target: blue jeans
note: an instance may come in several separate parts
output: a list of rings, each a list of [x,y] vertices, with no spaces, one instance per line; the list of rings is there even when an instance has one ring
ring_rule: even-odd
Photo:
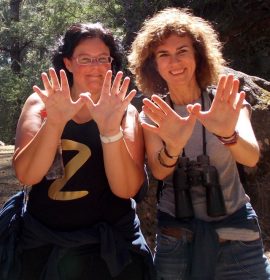
[[[157,252],[155,258],[155,264],[157,271],[157,280],[215,280],[265,280],[270,279],[270,265],[267,259],[263,253],[263,245],[261,240],[247,242],[237,241],[229,241],[220,244],[218,255],[217,266],[212,268],[215,269],[215,278],[211,279],[193,278],[189,276],[190,272],[192,252],[192,244],[187,241],[185,237],[179,240],[173,237],[158,233],[157,240]]]

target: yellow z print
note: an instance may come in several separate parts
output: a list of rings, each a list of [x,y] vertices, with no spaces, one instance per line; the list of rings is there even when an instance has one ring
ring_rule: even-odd
[[[65,165],[65,170],[64,174],[65,174],[63,178],[57,179],[50,185],[48,192],[48,196],[53,200],[58,200],[65,201],[78,199],[83,197],[87,195],[89,191],[80,190],[82,191],[62,191],[62,190],[67,182],[77,171],[89,158],[91,155],[91,151],[88,146],[84,144],[70,140],[62,139],[61,144],[63,150],[74,150],[79,152]]]

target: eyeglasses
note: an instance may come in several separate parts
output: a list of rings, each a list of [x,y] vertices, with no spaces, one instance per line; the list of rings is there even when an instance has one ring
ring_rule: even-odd
[[[100,64],[108,64],[112,62],[113,61],[113,57],[109,56],[89,57],[91,56],[84,55],[80,55],[76,57],[74,57],[74,58],[79,65],[91,65],[95,63]]]

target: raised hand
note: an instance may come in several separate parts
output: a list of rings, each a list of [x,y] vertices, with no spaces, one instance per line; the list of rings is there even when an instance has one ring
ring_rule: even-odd
[[[128,106],[132,99],[136,95],[136,90],[132,90],[126,95],[130,81],[131,80],[127,77],[122,81],[123,73],[118,71],[112,85],[112,72],[110,69],[106,74],[103,85],[100,98],[95,104],[91,97],[91,93],[85,93],[81,94],[82,98],[89,102],[86,103],[90,111],[91,116],[96,122],[102,135],[109,136],[114,135],[119,132],[121,121]]]
[[[60,82],[55,71],[52,67],[49,70],[50,79],[46,73],[42,73],[41,77],[43,82],[44,88],[42,91],[37,85],[33,86],[33,90],[37,93],[45,105],[47,119],[56,124],[61,123],[65,123],[71,119],[81,108],[84,104],[84,100],[80,98],[75,102],[71,100],[70,90],[67,77],[65,71],[63,70],[60,71]]]
[[[144,113],[157,125],[151,125],[146,123],[142,123],[142,126],[146,129],[156,134],[165,142],[167,146],[176,147],[181,147],[181,148],[185,146],[192,133],[196,120],[195,115],[190,115],[187,117],[182,117],[177,114],[168,104],[156,95],[152,95],[152,102],[148,99],[144,99],[143,102],[144,104],[143,109]]]
[[[217,135],[224,137],[229,137],[234,133],[235,129],[243,102],[245,98],[245,92],[242,91],[238,94],[239,86],[239,81],[231,74],[227,75],[222,75],[219,81],[216,94],[214,98],[211,106],[209,110],[204,112],[201,111],[201,107],[199,104],[191,105],[187,106],[188,111],[196,116],[199,121],[205,126],[207,130]]]

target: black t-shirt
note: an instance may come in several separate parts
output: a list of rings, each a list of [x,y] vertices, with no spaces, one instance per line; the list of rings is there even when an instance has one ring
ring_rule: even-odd
[[[78,124],[73,121],[69,121],[65,127],[61,140],[63,162],[65,167],[65,174],[63,178],[52,180],[47,180],[45,176],[41,182],[33,186],[29,194],[28,211],[37,219],[49,227],[56,230],[67,231],[85,228],[100,222],[106,222],[110,224],[114,224],[125,215],[132,210],[130,199],[122,199],[116,196],[111,192],[105,172],[104,165],[102,148],[96,123],[93,120],[83,124]],[[123,171],[119,170],[119,173]]]

